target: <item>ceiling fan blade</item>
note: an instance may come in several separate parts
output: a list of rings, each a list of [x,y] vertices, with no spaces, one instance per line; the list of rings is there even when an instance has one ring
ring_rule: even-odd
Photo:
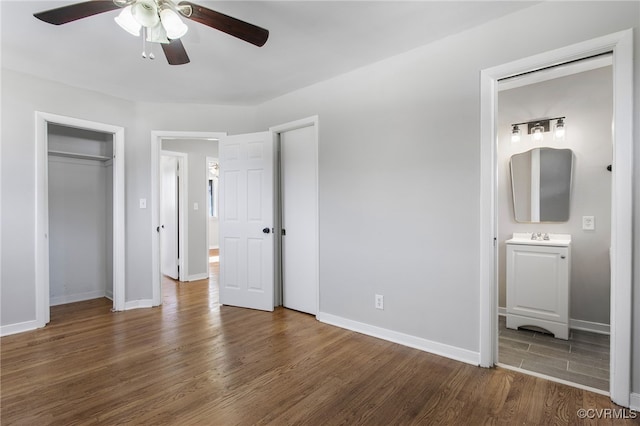
[[[59,25],[120,8],[120,7],[111,0],[91,0],[57,8],[41,12],[35,13],[34,16],[39,19],[50,24]]]
[[[182,43],[180,39],[171,40],[169,44],[161,43],[162,48],[167,59],[170,65],[179,65],[186,64],[190,62],[190,60]]]
[[[204,7],[195,4],[188,1],[180,1],[179,6],[191,6],[192,12],[190,19],[226,33],[240,39],[260,47],[266,43],[269,35],[269,31],[265,29]]]

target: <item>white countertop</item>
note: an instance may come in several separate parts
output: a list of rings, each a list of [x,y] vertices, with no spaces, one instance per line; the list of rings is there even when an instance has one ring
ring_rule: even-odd
[[[556,234],[548,233],[549,239],[547,240],[532,239],[532,233],[514,233],[511,239],[506,241],[507,244],[533,245],[554,246],[560,246],[565,247],[570,246],[571,242],[571,234]]]

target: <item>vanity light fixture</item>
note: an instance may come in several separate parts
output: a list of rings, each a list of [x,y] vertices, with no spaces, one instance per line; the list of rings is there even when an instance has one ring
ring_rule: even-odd
[[[551,131],[551,122],[556,121],[553,127],[555,140],[563,140],[565,135],[565,124],[564,119],[567,117],[555,117],[557,118],[542,119],[526,122],[512,124],[511,139],[512,142],[516,142],[520,141],[521,135],[519,126],[523,125],[527,125],[527,133],[531,135],[531,139],[536,142],[541,142],[544,138],[544,133]]]

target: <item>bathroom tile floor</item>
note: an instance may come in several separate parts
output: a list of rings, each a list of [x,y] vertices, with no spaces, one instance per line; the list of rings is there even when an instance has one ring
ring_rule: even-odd
[[[571,330],[569,340],[556,339],[552,335],[539,331],[506,329],[506,317],[499,316],[499,362],[508,365],[550,376],[602,390],[609,391],[609,351],[610,345],[609,336],[585,331]]]

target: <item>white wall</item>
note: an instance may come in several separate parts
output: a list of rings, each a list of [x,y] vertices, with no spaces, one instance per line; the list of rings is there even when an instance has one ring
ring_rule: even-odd
[[[208,178],[207,157],[218,157],[218,141],[166,139],[162,141],[162,149],[177,152],[187,153],[188,187],[188,200],[186,200],[187,218],[186,232],[187,238],[187,251],[186,278],[208,276],[208,246],[207,223],[208,219],[207,190]],[[194,203],[198,203],[198,210],[194,210]]]
[[[254,109],[245,107],[225,107],[212,105],[158,104],[134,103],[102,94],[44,80],[2,68],[2,125],[1,192],[2,196],[1,215],[1,246],[0,327],[7,327],[35,321],[35,213],[35,111],[39,111],[125,127],[125,191],[126,263],[125,268],[126,302],[148,301],[152,299],[151,237],[157,224],[151,223],[151,208],[139,209],[139,198],[150,200],[151,189],[150,152],[150,135],[152,130],[216,131],[243,132],[254,115]]]
[[[609,325],[610,309],[610,279],[609,248],[611,244],[611,195],[612,173],[605,168],[612,163],[613,148],[611,134],[613,103],[612,68],[607,67],[500,92],[498,100],[498,211],[499,271],[500,293],[499,306],[506,307],[505,276],[505,242],[515,232],[542,232],[572,234],[571,261],[570,318]],[[509,162],[512,155],[542,146],[556,148],[570,148],[574,155],[574,166],[569,221],[560,223],[525,224],[514,221]],[[511,124],[529,121],[537,118],[566,116],[567,133],[564,141],[553,141],[552,132],[546,133],[544,143],[532,143],[526,134],[519,143],[510,143]],[[582,230],[582,216],[595,216],[596,229],[592,231]]]
[[[2,170],[2,236],[1,303],[0,324],[4,326],[32,321],[36,319],[35,280],[35,236],[34,232],[35,218],[35,110],[128,127],[134,122],[134,107],[132,103],[104,95],[49,82],[2,69]],[[135,180],[135,163],[127,165],[128,176]],[[137,237],[134,230],[127,235],[128,246]],[[146,268],[129,260],[128,268]],[[126,131],[129,138],[132,132]]]
[[[479,351],[479,296],[480,100],[480,70],[635,26],[635,52],[636,70],[640,56],[639,2],[552,2],[541,4],[440,41],[264,103],[258,109],[258,129],[315,114],[319,114],[320,250],[320,311],[354,321],[473,351]],[[640,390],[640,338],[634,339],[634,389]],[[640,260],[637,249],[640,244],[640,221],[636,215],[635,246],[635,271],[640,270]],[[640,330],[638,278],[636,274],[634,331]],[[385,310],[374,310],[374,293],[385,295]],[[531,22],[544,22],[544,31]],[[635,205],[638,212],[640,197],[636,196]]]
[[[640,2],[546,2],[454,36],[250,108],[197,105],[136,104],[4,71],[2,75],[2,310],[0,324],[10,324],[35,318],[33,262],[34,159],[33,110],[43,110],[127,127],[127,176],[127,300],[150,299],[152,294],[151,269],[151,212],[137,208],[138,199],[150,195],[150,130],[167,130],[247,132],[319,114],[320,311],[474,352],[479,350],[479,306],[480,70],[635,26],[634,54],[636,70],[640,69]],[[640,393],[640,277],[640,216],[636,214],[634,233],[634,352],[633,389]],[[373,309],[373,293],[385,295],[385,310]],[[634,93],[636,113],[640,96],[640,82],[636,73]],[[640,211],[640,185],[635,185],[635,212]],[[640,149],[635,150],[635,174],[640,176]],[[635,114],[636,142],[640,131],[640,120]],[[544,22],[543,30],[530,22]]]

